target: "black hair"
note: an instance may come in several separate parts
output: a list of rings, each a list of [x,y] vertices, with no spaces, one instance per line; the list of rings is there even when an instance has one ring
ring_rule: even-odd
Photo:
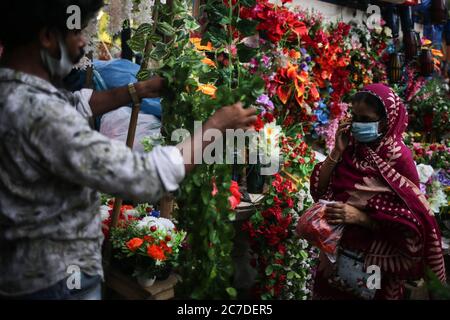
[[[376,96],[368,92],[358,92],[353,96],[352,100],[352,104],[354,105],[359,103],[363,103],[375,109],[378,116],[382,119],[387,118],[387,113],[384,105],[380,99]]]
[[[40,31],[46,27],[52,30],[56,30],[60,32],[64,35],[69,31],[67,27],[67,19],[71,16],[67,11],[68,7],[72,5],[79,6],[81,13],[81,19],[82,27],[88,23],[104,5],[103,0],[47,0],[43,1],[27,0],[0,0],[0,41],[6,49],[26,45],[36,40]]]

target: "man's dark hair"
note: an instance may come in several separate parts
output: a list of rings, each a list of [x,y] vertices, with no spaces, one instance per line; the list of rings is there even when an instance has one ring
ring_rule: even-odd
[[[104,5],[103,0],[46,0],[42,1],[28,0],[0,0],[0,42],[4,45],[6,49],[19,46],[26,45],[37,39],[39,32],[46,27],[50,29],[59,31],[64,35],[69,31],[67,28],[67,21],[70,15],[67,12],[67,8],[72,5],[78,5],[81,11],[81,19],[82,27],[88,23]]]
[[[360,92],[356,94],[355,94],[352,99],[352,104],[363,103],[364,103],[370,107],[375,109],[379,117],[383,119],[387,117],[387,113],[384,105],[380,99],[376,96],[368,92]]]

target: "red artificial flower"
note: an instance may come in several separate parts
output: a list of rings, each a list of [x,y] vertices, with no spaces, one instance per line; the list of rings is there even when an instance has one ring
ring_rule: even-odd
[[[138,238],[134,238],[130,240],[126,243],[126,245],[129,250],[134,252],[135,251],[141,247],[144,241],[142,239]]]
[[[239,186],[237,182],[236,181],[232,181],[231,184],[230,188],[230,192],[231,192],[233,196],[239,199],[240,199],[242,195],[241,194],[239,190]]]
[[[240,203],[240,201],[233,196],[231,196],[228,198],[231,209],[233,209],[233,210],[237,208],[237,207]]]
[[[155,238],[151,236],[144,236],[144,238],[143,238],[145,242],[152,243],[155,241]]]
[[[293,208],[294,206],[294,202],[291,198],[287,198],[289,199],[286,199],[287,206],[290,208]]]
[[[270,123],[274,121],[275,119],[273,114],[266,112],[264,115],[264,117],[267,123]]]
[[[261,116],[259,115],[258,114],[256,122],[253,125],[255,130],[259,132],[261,130],[264,128],[264,122],[262,120]]]
[[[147,252],[148,256],[156,260],[162,261],[166,260],[166,257],[163,248],[160,247],[156,245],[151,245],[147,247]]]
[[[165,252],[168,254],[172,254],[173,250],[172,248],[168,246],[166,242],[162,241],[160,244],[160,248]]]

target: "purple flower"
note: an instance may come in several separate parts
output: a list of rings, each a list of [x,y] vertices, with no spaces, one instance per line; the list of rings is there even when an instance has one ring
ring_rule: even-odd
[[[264,64],[264,65],[266,68],[269,67],[270,63],[270,58],[268,56],[264,55],[263,54],[262,60]]]
[[[305,59],[305,61],[308,63],[312,61],[310,60],[312,60],[310,56],[307,56]]]
[[[267,107],[272,110],[274,109],[274,107],[273,103],[267,95],[263,94],[257,99],[256,103],[257,103],[266,107]]]
[[[303,71],[308,71],[309,69],[308,65],[305,63],[301,63],[301,65],[300,66]]]
[[[447,176],[447,175],[444,171],[440,170],[438,174],[438,181],[442,184],[440,185],[446,186],[450,186],[450,180]]]
[[[300,51],[302,55],[306,55],[307,54],[307,50],[304,48],[300,48]]]
[[[426,194],[426,185],[421,183],[420,184],[420,191],[424,194]]]

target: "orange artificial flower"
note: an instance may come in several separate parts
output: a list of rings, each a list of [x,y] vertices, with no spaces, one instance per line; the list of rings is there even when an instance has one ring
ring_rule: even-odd
[[[197,50],[202,51],[211,51],[213,50],[212,43],[210,42],[208,42],[206,46],[205,46],[201,44],[202,40],[201,38],[190,38],[190,42],[194,44]]]
[[[315,100],[318,100],[320,97],[320,95],[317,89],[316,85],[313,84],[310,89],[310,93]]]
[[[277,94],[280,100],[283,104],[286,104],[290,95],[291,95],[291,88],[287,87],[279,86],[277,90]]]
[[[151,245],[147,247],[147,252],[148,256],[156,260],[158,260],[162,261],[166,260],[166,257],[162,248],[156,245]]]
[[[126,243],[126,245],[128,248],[130,250],[134,252],[135,251],[141,247],[144,241],[142,239],[138,238],[134,238],[132,239]]]
[[[207,65],[215,68],[216,66],[215,62],[208,58],[205,58],[201,60],[201,62]]]
[[[201,91],[202,93],[210,96],[214,98],[216,93],[217,89],[214,85],[210,84],[203,84],[198,87],[197,91]]]
[[[427,39],[423,39],[422,41],[422,45],[425,46],[433,44],[432,43],[432,41]]]
[[[299,59],[301,56],[300,52],[296,51],[295,49],[291,49],[289,52],[289,57],[293,59]]]
[[[433,55],[439,57],[444,57],[444,56],[441,50],[432,49],[432,51],[431,49]]]
[[[294,79],[297,77],[297,71],[298,67],[297,65],[293,65],[289,63],[289,65],[287,71],[287,77],[288,77],[293,80]]]

